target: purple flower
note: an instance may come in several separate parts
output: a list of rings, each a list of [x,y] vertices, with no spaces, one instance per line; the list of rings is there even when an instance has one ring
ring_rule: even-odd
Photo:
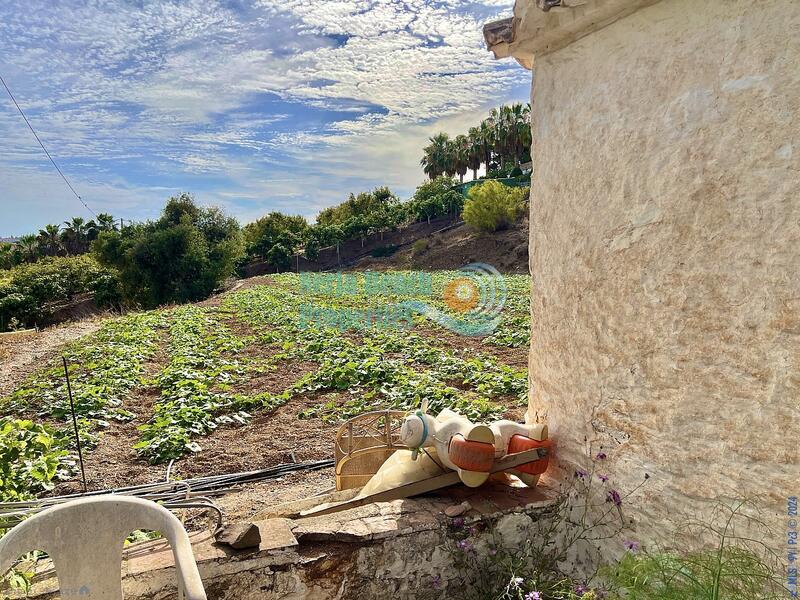
[[[453,518],[451,523],[454,528],[457,528],[459,529],[465,526],[465,519],[462,517]]]
[[[606,453],[605,453],[601,451],[597,453],[596,458],[598,460],[605,460],[607,457]]]
[[[604,483],[608,482],[609,478],[607,475],[602,474],[598,474],[598,478]]]
[[[542,596],[540,592],[536,591],[532,591],[525,595],[524,600],[542,600]]]
[[[575,472],[575,476],[576,478],[585,479],[588,475],[588,474],[585,470],[581,469],[577,469]]]
[[[632,540],[624,540],[624,546],[628,551],[632,553],[636,553],[640,548],[640,542]]]
[[[474,548],[473,544],[468,540],[459,540],[456,544],[457,547],[464,552],[471,552]]]
[[[493,548],[490,548],[489,551],[489,555],[494,556],[497,554],[497,549]]]
[[[470,535],[477,535],[479,532],[479,530],[477,526],[473,526],[469,528]]]
[[[442,583],[441,576],[437,575],[433,577],[431,582],[434,589],[441,589],[442,587]]]
[[[607,491],[606,502],[613,502],[615,506],[620,507],[622,503],[621,497],[618,491],[614,489]]]
[[[586,594],[588,590],[584,585],[580,584],[576,586],[575,590],[575,594],[581,597],[585,594]]]

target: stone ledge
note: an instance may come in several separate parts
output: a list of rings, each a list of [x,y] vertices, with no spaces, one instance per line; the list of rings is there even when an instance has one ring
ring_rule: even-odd
[[[261,534],[260,546],[239,551],[216,542],[210,532],[195,532],[190,535],[196,561],[207,590],[218,590],[208,597],[239,598],[230,594],[229,586],[247,579],[246,590],[275,590],[279,579],[286,586],[286,578],[306,591],[311,584],[326,586],[331,572],[358,572],[359,554],[365,549],[373,562],[385,553],[398,554],[392,548],[410,543],[413,547],[421,542],[401,542],[404,538],[439,539],[445,536],[449,519],[444,513],[445,508],[468,501],[472,508],[463,515],[466,524],[493,520],[516,513],[524,514],[533,523],[547,517],[556,499],[555,491],[547,487],[525,488],[491,483],[475,490],[459,486],[425,497],[377,503],[322,516],[291,519],[277,516],[254,521]],[[161,539],[130,546],[123,564],[123,585],[127,599],[152,598],[175,589],[174,563],[170,546]],[[52,598],[58,586],[51,570],[42,565],[30,597]],[[268,598],[273,596],[266,594],[240,597]],[[315,503],[330,501],[329,497],[319,497]]]

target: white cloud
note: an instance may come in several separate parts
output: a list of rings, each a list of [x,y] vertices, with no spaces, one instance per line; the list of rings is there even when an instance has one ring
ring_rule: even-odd
[[[260,212],[293,200],[302,212],[342,199],[356,185],[372,186],[384,182],[409,190],[421,179],[418,163],[420,146],[435,128],[458,122],[465,129],[479,118],[481,110],[505,100],[528,80],[526,72],[494,61],[482,45],[481,23],[511,10],[512,0],[262,0],[238,6],[219,0],[186,0],[167,2],[46,3],[12,0],[0,8],[0,73],[13,88],[45,142],[76,180],[104,182],[103,194],[118,186],[123,197],[139,194],[150,203],[153,177],[197,190],[198,194],[229,203],[240,216],[248,211],[237,204],[264,198]],[[31,195],[9,182],[23,172],[43,196],[53,193],[50,167],[12,106],[0,101],[0,205]],[[141,211],[135,202],[116,206],[138,216]],[[303,173],[301,182],[283,181],[286,174]]]

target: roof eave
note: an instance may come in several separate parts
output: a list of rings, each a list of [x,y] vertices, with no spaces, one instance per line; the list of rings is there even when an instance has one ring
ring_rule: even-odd
[[[661,0],[564,0],[516,0],[513,17],[488,23],[484,27],[484,36],[488,48],[498,59],[512,57],[525,67],[531,69],[535,56],[542,56],[560,49],[631,14],[639,9],[656,3]]]

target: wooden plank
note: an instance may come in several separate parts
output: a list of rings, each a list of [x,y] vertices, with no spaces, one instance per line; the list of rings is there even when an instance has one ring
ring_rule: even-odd
[[[324,505],[300,512],[298,517],[319,516],[358,507],[375,502],[388,501],[406,498],[445,488],[460,482],[459,474],[455,471],[451,471],[447,473],[379,492],[362,497],[358,497],[348,501],[331,505]]]
[[[299,512],[297,518],[326,515],[331,513],[358,507],[375,502],[383,502],[411,497],[445,488],[460,482],[458,471],[451,471],[443,474],[365,496],[334,504],[326,504],[310,509]],[[490,472],[495,473],[503,471],[544,458],[549,451],[545,448],[535,448],[518,453],[510,454],[496,460]]]

